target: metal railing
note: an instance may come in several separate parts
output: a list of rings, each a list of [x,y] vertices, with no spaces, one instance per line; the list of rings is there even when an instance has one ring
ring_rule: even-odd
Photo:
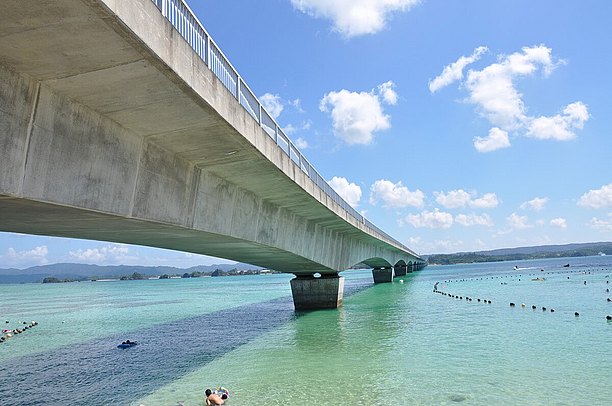
[[[299,150],[291,141],[274,119],[265,109],[232,65],[212,39],[196,16],[184,0],[151,0],[159,9],[164,17],[169,21],[223,84],[252,117],[259,123],[262,128],[276,143],[281,150],[320,188],[325,192],[327,196],[340,206],[351,216],[359,222],[409,252],[417,256],[413,251],[374,225],[345,201],[325,180],[308,161]]]

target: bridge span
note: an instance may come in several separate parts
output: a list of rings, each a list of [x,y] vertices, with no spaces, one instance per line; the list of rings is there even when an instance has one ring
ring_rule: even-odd
[[[0,230],[5,231],[136,244],[215,256],[245,262],[296,275],[291,284],[296,309],[336,307],[342,303],[343,279],[337,273],[360,263],[373,268],[374,282],[384,282],[427,265],[421,257],[365,219],[333,191],[262,106],[183,0],[23,0],[3,2],[0,12]]]

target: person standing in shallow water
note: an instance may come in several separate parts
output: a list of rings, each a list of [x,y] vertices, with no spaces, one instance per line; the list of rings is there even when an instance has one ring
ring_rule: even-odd
[[[223,399],[209,389],[206,389],[205,393],[206,397],[206,404],[207,406],[216,405],[222,405],[225,403]]]

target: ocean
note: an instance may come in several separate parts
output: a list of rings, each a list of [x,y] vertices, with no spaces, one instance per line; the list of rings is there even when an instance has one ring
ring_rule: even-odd
[[[38,325],[0,344],[0,405],[204,405],[204,389],[224,386],[231,391],[230,405],[609,405],[612,398],[612,322],[605,319],[612,314],[612,282],[612,256],[600,256],[429,267],[386,284],[373,285],[370,271],[347,271],[344,304],[340,309],[297,313],[293,309],[289,282],[291,274],[159,280],[0,285],[0,322],[9,329],[37,320]],[[124,350],[115,346],[128,338],[140,344]],[[435,282],[442,293],[432,292]]]

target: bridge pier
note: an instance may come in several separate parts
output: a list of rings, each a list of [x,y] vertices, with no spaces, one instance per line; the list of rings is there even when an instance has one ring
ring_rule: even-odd
[[[299,311],[336,308],[341,306],[343,298],[344,278],[336,274],[322,274],[321,277],[315,277],[314,274],[296,274],[296,277],[290,281],[295,310]]]
[[[399,266],[395,266],[394,269],[395,277],[404,276],[407,274],[407,265],[397,265]]]
[[[390,267],[386,268],[376,268],[372,269],[372,273],[375,285],[377,283],[386,283],[393,282],[394,275],[394,271],[393,267]]]

